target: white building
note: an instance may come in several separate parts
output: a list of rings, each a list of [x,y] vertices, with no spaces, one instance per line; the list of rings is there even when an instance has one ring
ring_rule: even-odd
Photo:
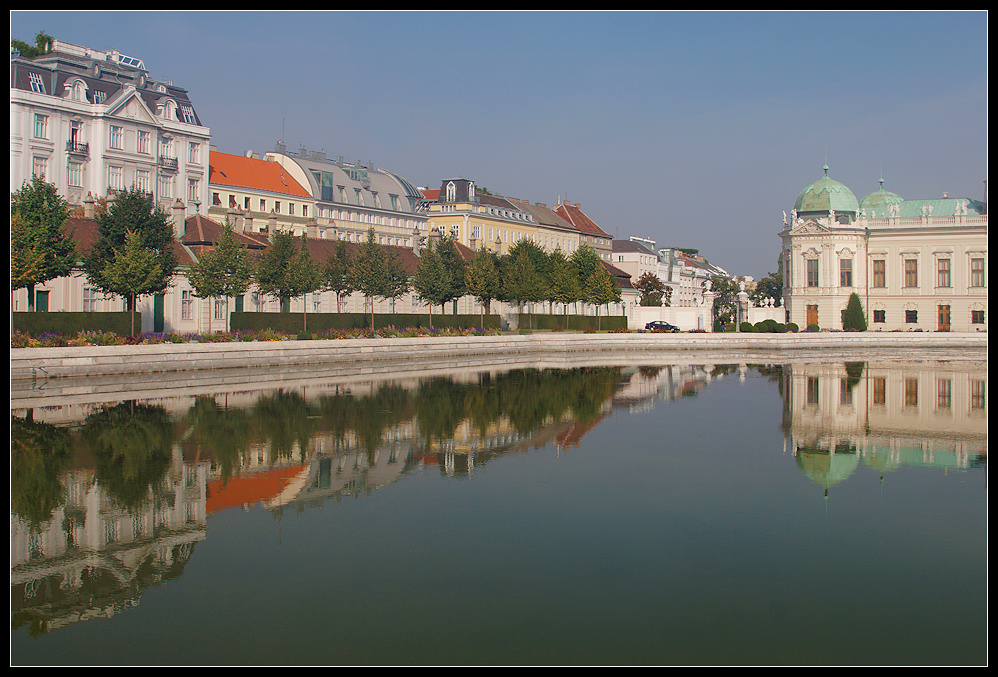
[[[11,193],[17,190],[34,175],[44,176],[74,206],[81,206],[87,194],[100,198],[134,186],[154,195],[156,202],[168,211],[179,198],[186,206],[189,215],[208,200],[209,128],[202,125],[187,91],[170,82],[152,79],[141,60],[115,51],[96,50],[55,40],[51,52],[32,59],[11,53],[10,111]]]
[[[842,329],[842,314],[852,293],[860,295],[869,329],[888,331],[987,331],[987,202],[946,196],[936,199],[906,200],[881,188],[858,201],[846,186],[828,177],[826,165],[825,176],[805,188],[798,196],[789,221],[784,215],[783,242],[784,270],[784,299],[788,320],[803,328],[814,325],[824,329]]]
[[[343,239],[350,242],[365,242],[369,228],[373,228],[379,243],[392,246],[411,247],[415,230],[428,234],[428,215],[420,210],[423,194],[408,181],[392,171],[375,166],[373,162],[346,162],[341,156],[330,160],[324,150],[312,151],[302,147],[295,153],[279,142],[273,152],[266,153],[262,159],[276,163],[311,194],[314,213],[307,218],[313,226],[309,236],[321,239]]]

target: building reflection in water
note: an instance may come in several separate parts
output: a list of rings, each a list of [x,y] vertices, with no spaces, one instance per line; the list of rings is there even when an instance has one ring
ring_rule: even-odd
[[[793,455],[802,471],[825,489],[826,496],[830,488],[848,478],[862,465],[874,470],[883,478],[890,471],[901,466],[928,466],[949,470],[987,464],[987,363],[901,362],[879,363],[854,362],[834,364],[785,364],[780,379],[784,403],[785,451]]]
[[[196,543],[206,538],[207,517],[222,510],[258,506],[278,513],[290,506],[297,510],[367,494],[400,480],[416,469],[436,468],[445,476],[465,478],[499,457],[541,448],[569,450],[616,408],[635,413],[650,412],[662,402],[694,397],[717,378],[744,378],[753,370],[772,381],[782,395],[785,448],[803,472],[827,491],[865,465],[882,474],[903,464],[959,469],[986,462],[986,365],[913,362],[765,365],[675,365],[628,368],[532,369],[393,382],[361,382],[284,390],[184,397],[83,408],[78,404],[12,412],[12,504],[11,579],[12,625],[40,633],[93,617],[106,617],[137,603],[145,589],[181,575]]]

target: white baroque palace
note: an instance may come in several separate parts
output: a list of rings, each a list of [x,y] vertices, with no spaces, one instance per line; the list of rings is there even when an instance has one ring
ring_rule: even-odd
[[[967,197],[908,200],[881,188],[858,201],[846,186],[828,177],[826,165],[824,176],[801,191],[789,218],[784,214],[782,238],[784,263],[784,300],[788,320],[803,329],[816,324],[820,329],[842,329],[842,315],[853,292],[861,298],[869,331],[987,331],[987,203]]]
[[[10,111],[11,193],[36,174],[55,186],[72,206],[82,206],[88,194],[97,199],[134,186],[153,195],[157,203],[169,211],[179,198],[191,215],[208,199],[209,128],[202,125],[186,90],[170,82],[152,79],[141,60],[115,51],[102,51],[54,40],[52,51],[32,59],[11,53]]]

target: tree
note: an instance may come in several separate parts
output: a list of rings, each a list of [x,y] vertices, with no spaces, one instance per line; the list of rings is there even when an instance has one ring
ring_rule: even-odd
[[[505,257],[502,269],[502,281],[503,298],[521,306],[525,303],[533,303],[545,300],[548,296],[547,286],[544,279],[535,266],[531,256],[526,248],[515,248]]]
[[[342,297],[349,294],[354,290],[350,278],[350,270],[352,259],[346,240],[337,240],[334,251],[327,259],[324,277],[324,288],[335,293],[338,314]]]
[[[117,294],[124,296],[129,300],[130,307],[135,308],[135,301],[138,296],[157,291],[161,274],[161,268],[155,252],[144,247],[139,232],[127,231],[125,245],[114,252],[113,258],[106,264],[103,276],[116,290]],[[130,335],[134,335],[134,311],[130,315],[131,322]]]
[[[606,270],[603,266],[600,254],[593,248],[587,245],[583,245],[574,251],[570,258],[574,265],[578,277],[580,289],[580,301],[586,301],[586,286],[589,279],[600,270]]]
[[[593,273],[587,281],[583,291],[584,300],[596,306],[598,322],[598,328],[601,329],[601,319],[599,313],[599,307],[613,302],[619,302],[621,298],[620,290],[615,280],[603,266]]]
[[[228,318],[228,298],[243,295],[252,282],[253,268],[245,247],[239,244],[234,231],[230,224],[226,221],[219,239],[212,249],[205,250],[198,256],[196,262],[188,269],[187,278],[197,298],[225,297],[226,301],[226,310],[225,317]],[[211,313],[209,313],[209,333],[211,330]],[[226,323],[225,330],[229,329]]]
[[[367,241],[362,244],[354,258],[350,271],[351,286],[365,295],[371,300],[371,328],[374,329],[374,302],[375,298],[394,299],[404,293],[408,283],[408,277],[403,268],[399,256],[394,252],[390,252],[376,241],[373,228],[369,228]]]
[[[767,276],[759,280],[750,295],[750,298],[757,306],[762,304],[766,299],[771,298],[775,301],[775,307],[782,306],[783,284],[783,258],[781,254],[778,260],[777,271],[768,273]]]
[[[432,329],[432,306],[437,305],[443,306],[450,297],[449,274],[444,265],[442,257],[431,248],[425,248],[420,255],[420,260],[415,272],[413,280],[413,287],[421,299],[427,303],[429,312],[429,324]]]
[[[304,297],[322,287],[322,270],[311,257],[307,243],[307,235],[303,234],[296,247],[295,236],[291,232],[277,231],[273,233],[271,243],[261,259],[256,272],[255,281],[260,293],[272,296],[283,306],[284,301],[299,297]],[[307,303],[304,303],[303,324],[303,330],[307,330]]]
[[[709,279],[711,290],[715,295],[713,307],[713,312],[715,323],[720,322],[730,324],[736,316],[737,306],[737,295],[739,291],[738,285],[734,280],[721,276],[713,276]]]
[[[76,263],[75,243],[63,230],[69,214],[69,205],[58,193],[55,186],[44,181],[43,177],[33,176],[30,183],[26,183],[11,197],[11,279],[12,289],[27,288],[29,312],[35,309],[34,287],[49,280],[68,275]]]
[[[23,41],[15,39],[11,39],[11,49],[16,50],[24,57],[32,59],[52,51],[54,39],[42,31],[36,34],[35,44],[31,45]]]
[[[647,272],[638,278],[634,285],[635,289],[640,293],[640,305],[656,307],[663,305],[663,300],[668,292],[671,296],[671,290],[658,276],[651,272]]]
[[[867,323],[861,300],[857,293],[853,292],[850,296],[847,306],[843,313],[842,320],[844,330],[849,331],[867,331]]]
[[[490,313],[491,301],[497,299],[501,293],[500,263],[496,253],[484,248],[477,251],[467,267],[465,277],[467,291],[482,305],[482,329],[485,325],[484,318],[486,313]]]
[[[550,271],[549,275],[550,297],[552,301],[563,304],[566,317],[566,329],[569,304],[577,302],[581,299],[581,287],[576,269],[575,264],[559,251],[555,251],[550,256]]]
[[[422,250],[413,280],[413,287],[424,301],[429,305],[441,305],[443,314],[445,304],[461,297],[467,292],[466,275],[467,266],[451,237],[443,237],[439,242]],[[430,315],[430,322],[432,327],[432,309]]]
[[[151,194],[136,189],[117,193],[112,203],[97,215],[98,239],[83,259],[83,268],[89,283],[103,294],[125,296],[128,312],[135,312],[137,295],[129,296],[132,285],[122,287],[106,276],[107,266],[125,246],[128,233],[134,233],[143,249],[153,253],[159,274],[149,281],[141,295],[164,293],[170,286],[178,263],[173,249],[175,240],[169,218],[163,209],[155,205]]]

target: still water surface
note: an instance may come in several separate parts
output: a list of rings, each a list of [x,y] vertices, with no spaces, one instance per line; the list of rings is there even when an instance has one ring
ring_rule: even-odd
[[[987,365],[919,362],[528,369],[400,381],[364,381],[322,386],[12,410],[11,663],[24,664],[984,664],[987,659]]]

